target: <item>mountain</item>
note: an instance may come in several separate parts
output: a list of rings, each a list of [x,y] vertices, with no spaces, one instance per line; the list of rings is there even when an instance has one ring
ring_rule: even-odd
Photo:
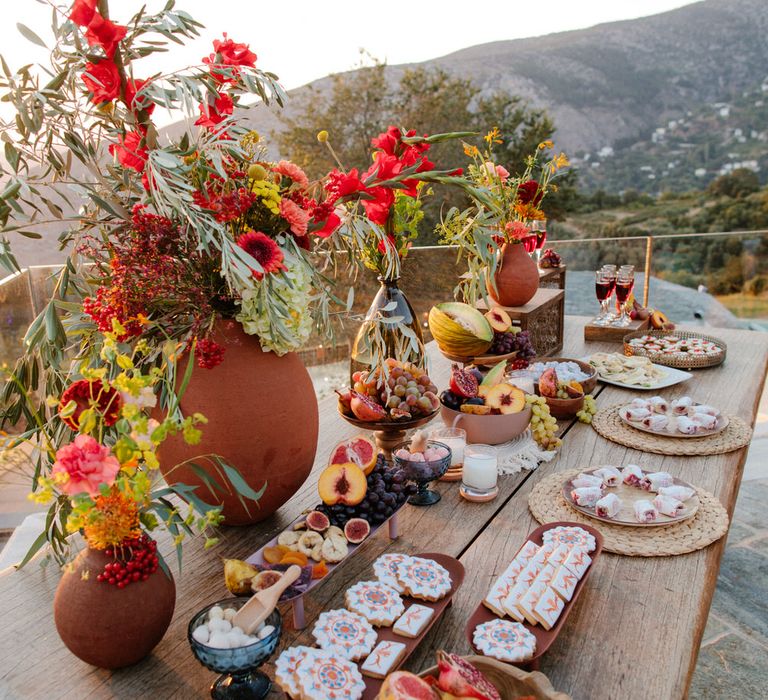
[[[533,105],[546,108],[555,121],[557,146],[571,154],[580,169],[589,171],[584,183],[590,187],[654,189],[657,185],[648,170],[640,170],[645,161],[617,181],[609,160],[634,147],[641,152],[659,144],[658,130],[704,112],[719,114],[747,93],[768,96],[768,2],[764,0],[707,0],[661,14],[545,36],[477,45],[424,63],[391,66],[387,69],[393,81],[409,66],[438,67],[477,81],[486,91],[503,90],[525,97]],[[764,148],[768,127],[768,112],[762,109],[746,130],[719,116],[713,147],[724,146],[736,127],[742,129],[741,135]],[[688,178],[694,185],[715,176],[727,162],[753,161],[753,157],[727,156],[716,163],[693,163]],[[275,115],[261,113],[254,124],[263,134],[280,127]],[[291,92],[296,97],[311,87],[321,95],[330,91],[330,80],[325,78]],[[670,159],[661,147],[660,152],[664,168]],[[705,167],[704,175],[694,176],[695,169]],[[768,170],[768,161],[755,164]],[[658,164],[651,158],[652,170]]]

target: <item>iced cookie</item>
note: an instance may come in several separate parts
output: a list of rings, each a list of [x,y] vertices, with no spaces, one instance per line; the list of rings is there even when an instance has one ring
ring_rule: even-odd
[[[546,630],[550,630],[555,624],[561,613],[564,608],[565,603],[555,591],[549,586],[547,589],[540,597],[534,608],[533,614]]]
[[[414,638],[419,636],[434,614],[434,609],[418,604],[412,604],[395,623],[393,627],[393,632],[404,637]]]
[[[373,565],[374,573],[378,580],[388,585],[398,592],[403,594],[404,590],[397,577],[397,566],[402,562],[411,558],[407,555],[398,553],[388,553],[377,558]]]
[[[449,572],[434,560],[417,557],[411,557],[397,565],[397,576],[406,594],[419,599],[431,601],[437,601],[444,597],[451,589],[451,580]]]
[[[588,552],[594,551],[596,547],[595,538],[588,532],[580,527],[568,526],[559,526],[544,532],[543,537],[544,544],[551,543],[558,545],[564,544],[572,548],[577,547],[584,549]]]
[[[519,622],[525,621],[525,617],[516,605],[529,589],[530,585],[519,581],[512,589],[502,603],[504,614],[508,615]]]
[[[320,613],[312,633],[319,647],[326,649],[337,647],[351,660],[356,661],[366,656],[372,649],[376,642],[377,634],[369,622],[362,615],[348,610],[334,610]]]
[[[586,552],[580,549],[573,549],[563,562],[563,566],[567,568],[575,574],[580,580],[591,563],[592,560]]]
[[[365,685],[359,670],[352,661],[334,653],[325,652],[314,656],[309,656],[300,663],[296,673],[296,682],[299,689],[299,696],[304,700],[360,700],[365,689]]]
[[[579,579],[568,567],[562,566],[557,572],[555,576],[550,583],[550,585],[564,601],[570,601]]]
[[[355,584],[346,592],[345,599],[348,608],[364,617],[371,623],[377,626],[390,626],[404,612],[404,605],[398,592],[388,585],[379,581],[363,581]]]
[[[286,648],[277,659],[275,663],[275,678],[279,686],[289,695],[294,698],[299,696],[299,690],[295,674],[299,666],[307,657],[318,654],[323,652],[317,649],[304,646]]]
[[[362,673],[373,678],[384,678],[391,670],[395,668],[405,654],[406,650],[406,645],[399,642],[385,640],[380,642],[374,649],[361,666]]]
[[[548,584],[540,582],[532,585],[527,592],[523,594],[516,604],[517,608],[531,625],[536,625],[538,621],[534,613],[534,610],[539,600],[548,588]]]
[[[475,647],[486,656],[509,662],[521,662],[531,658],[535,652],[536,646],[536,637],[520,623],[497,619],[479,625],[474,629],[473,638]]]

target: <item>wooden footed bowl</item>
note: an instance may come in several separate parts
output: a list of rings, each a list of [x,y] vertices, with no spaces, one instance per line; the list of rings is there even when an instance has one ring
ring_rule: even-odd
[[[547,677],[539,671],[528,672],[494,659],[482,656],[466,656],[465,659],[483,673],[486,677],[498,690],[502,698],[507,699],[530,696],[539,700],[571,700],[571,696],[556,691]],[[435,665],[419,674],[423,678],[430,676],[437,678],[439,669]]]

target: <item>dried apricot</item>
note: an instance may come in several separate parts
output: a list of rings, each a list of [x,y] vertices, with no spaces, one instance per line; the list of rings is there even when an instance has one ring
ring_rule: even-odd
[[[285,554],[291,551],[287,546],[282,545],[278,545],[273,547],[265,547],[262,553],[265,561],[270,564],[275,564],[279,563]]]
[[[308,558],[303,553],[299,552],[290,551],[284,555],[281,559],[279,563],[282,564],[296,564],[302,567],[306,566],[308,563]]]
[[[320,579],[324,577],[328,573],[328,569],[327,565],[325,561],[322,561],[312,567],[312,579]]]

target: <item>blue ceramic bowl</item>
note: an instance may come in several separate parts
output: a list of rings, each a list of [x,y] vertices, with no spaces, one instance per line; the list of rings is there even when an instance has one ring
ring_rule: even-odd
[[[264,623],[274,627],[273,632],[265,638],[241,647],[229,649],[221,649],[207,646],[194,639],[192,635],[193,631],[203,623],[210,609],[218,605],[224,608],[234,608],[239,610],[250,598],[246,597],[239,597],[226,599],[210,604],[194,615],[188,626],[188,640],[193,653],[200,663],[212,671],[224,674],[242,674],[257,668],[266,661],[274,652],[280,640],[282,626],[280,612],[276,608],[270,615]]]

